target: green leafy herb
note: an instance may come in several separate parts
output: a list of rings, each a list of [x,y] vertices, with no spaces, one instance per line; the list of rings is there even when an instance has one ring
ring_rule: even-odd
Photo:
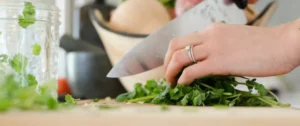
[[[34,86],[38,84],[37,80],[36,80],[35,76],[31,75],[33,74],[28,74],[27,77],[28,85],[30,86]]]
[[[36,14],[35,7],[31,2],[25,2],[25,6],[22,13],[24,15],[19,15],[19,24],[21,27],[26,28],[31,25],[35,23],[36,21],[36,16],[35,18]]]
[[[12,105],[11,100],[7,98],[0,98],[1,103],[0,104],[0,112],[3,112],[9,110]]]
[[[32,53],[37,56],[40,55],[41,50],[41,46],[37,44],[34,44],[32,49]]]
[[[208,76],[201,78],[197,79],[190,85],[177,85],[175,88],[171,89],[169,84],[164,80],[157,81],[153,80],[149,80],[142,88],[141,84],[137,84],[134,91],[122,94],[119,95],[116,100],[118,102],[131,102],[136,103],[140,102],[165,105],[170,105],[193,106],[239,106],[273,106],[286,107],[290,104],[284,104],[280,103],[276,95],[270,91],[266,89],[263,85],[256,82],[255,79],[250,79],[243,77],[242,78],[246,79],[246,82],[240,82],[236,81],[237,76]],[[245,85],[252,90],[246,91],[242,91],[235,88],[238,85]],[[252,91],[253,88],[258,90],[258,94],[253,94]]]
[[[48,98],[46,103],[48,107],[50,110],[54,110],[58,108],[58,101],[52,97],[50,97]]]
[[[19,53],[20,54],[16,54],[13,58],[14,59],[11,59],[9,63],[12,69],[16,71],[15,72],[19,73],[20,74],[25,73],[26,68],[28,64],[28,58],[23,55]]]
[[[93,98],[93,102],[99,102],[100,99],[99,98],[95,98],[94,100]]]
[[[68,93],[65,97],[65,100],[67,104],[76,104],[76,103],[75,99],[70,95]]]
[[[53,91],[46,87],[47,85],[46,83],[41,85],[37,85],[37,81],[36,81],[34,76],[30,74],[21,74],[21,76],[17,74],[8,74],[7,76],[6,74],[4,80],[0,82],[0,111],[2,112],[7,111],[11,109],[30,110],[41,110],[48,109],[52,110],[57,108],[58,104],[57,100],[52,97],[51,92],[51,91]],[[39,93],[35,91],[38,89],[43,89],[43,92]],[[26,86],[21,84],[26,83]],[[56,83],[52,83],[53,85]]]
[[[129,99],[128,96],[129,94],[127,92],[126,94],[122,94],[116,97],[116,101],[119,102],[124,102],[128,100]]]

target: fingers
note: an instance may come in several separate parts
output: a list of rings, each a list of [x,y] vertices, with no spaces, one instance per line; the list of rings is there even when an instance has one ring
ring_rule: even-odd
[[[186,47],[184,46],[191,45],[195,45],[193,46],[200,45],[202,41],[203,42],[205,38],[204,38],[205,36],[200,33],[194,33],[190,34],[186,36],[180,38],[176,38],[171,41],[168,48],[168,52],[166,54],[164,64],[164,66],[165,72],[168,67],[168,65],[173,55],[173,53],[181,49],[183,49]]]
[[[172,84],[176,84],[178,79],[177,77],[183,69],[185,67],[193,63],[191,59],[189,57],[188,53],[185,49],[181,49],[181,50],[174,52],[166,70],[166,74],[165,75],[168,82]],[[207,58],[209,54],[208,53],[208,48],[204,47],[206,46],[204,45],[193,46],[193,53],[195,60],[199,62],[206,59]]]
[[[208,62],[210,61],[206,60],[202,62],[200,62],[198,63],[188,67],[183,70],[183,72],[178,80],[178,84],[190,84],[195,80],[198,78],[199,78],[215,74],[217,73],[213,73],[213,72],[215,68],[214,67],[210,67],[213,66]]]

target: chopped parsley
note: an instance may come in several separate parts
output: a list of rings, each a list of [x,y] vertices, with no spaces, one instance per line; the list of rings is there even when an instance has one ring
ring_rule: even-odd
[[[41,46],[38,44],[34,44],[32,48],[32,53],[36,56],[40,55],[41,50]]]

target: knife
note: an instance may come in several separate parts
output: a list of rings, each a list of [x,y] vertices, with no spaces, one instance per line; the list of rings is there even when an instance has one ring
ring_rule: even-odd
[[[170,42],[173,38],[183,36],[191,33],[196,32],[202,31],[215,22],[224,22],[228,24],[246,24],[247,20],[242,9],[241,9],[235,4],[228,5],[224,3],[224,0],[204,0],[204,1],[192,8],[187,11],[182,15],[176,18],[171,21],[166,25],[160,29],[148,36],[125,55],[110,71],[107,76],[109,78],[116,78],[130,76],[145,72],[163,65],[165,56]]]

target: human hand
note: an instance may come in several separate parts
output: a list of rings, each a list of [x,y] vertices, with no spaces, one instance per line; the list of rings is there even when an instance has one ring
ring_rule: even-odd
[[[235,25],[216,23],[209,28],[201,32],[191,34],[178,38],[173,39],[170,43],[169,48],[166,55],[164,67],[165,69],[165,76],[168,82],[175,84],[189,84],[198,78],[211,75],[234,75],[254,77],[263,77],[284,74],[289,72],[299,65],[300,59],[298,49],[299,45],[296,45],[296,39],[291,37],[296,33],[288,33],[289,25],[283,25],[269,28],[267,27],[259,27],[240,25]],[[194,46],[193,53],[197,63],[193,65],[184,46],[188,45]],[[176,77],[182,72],[181,76],[178,78]]]

